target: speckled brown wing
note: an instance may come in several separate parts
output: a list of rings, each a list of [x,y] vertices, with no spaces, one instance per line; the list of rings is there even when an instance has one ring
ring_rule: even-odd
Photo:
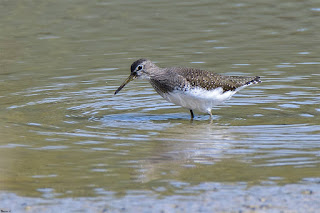
[[[170,68],[172,69],[170,70],[175,72],[186,79],[189,83],[191,87],[201,87],[205,89],[210,90],[220,87],[222,87],[224,92],[227,91],[233,91],[240,87],[251,84],[260,82],[260,77],[258,76],[251,76],[253,77],[245,76],[226,76],[202,70],[191,68]]]
[[[149,81],[156,91],[162,96],[166,93],[171,92],[176,89],[182,89],[188,87],[189,85],[188,81],[181,75],[180,75],[174,71],[167,69],[163,69],[166,71],[160,75],[151,76],[149,80]]]

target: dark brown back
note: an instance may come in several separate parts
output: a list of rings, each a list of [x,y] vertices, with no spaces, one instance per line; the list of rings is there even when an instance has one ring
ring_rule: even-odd
[[[229,90],[233,91],[242,86],[260,82],[260,77],[258,76],[226,76],[202,70],[191,68],[170,68],[172,72],[176,72],[178,74],[183,77],[190,83],[191,87],[201,87],[210,90],[220,87],[222,87],[224,92]]]

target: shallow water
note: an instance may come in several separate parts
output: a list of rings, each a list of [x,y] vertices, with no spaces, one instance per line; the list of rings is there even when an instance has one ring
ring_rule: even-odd
[[[9,209],[24,209],[30,205],[43,205],[44,200],[60,199],[67,206],[71,198],[87,199],[91,206],[101,206],[99,202],[92,199],[99,197],[127,207],[127,197],[132,203],[144,199],[146,207],[159,199],[167,201],[187,200],[196,195],[209,200],[215,198],[207,193],[217,191],[231,201],[234,193],[245,194],[255,187],[275,187],[279,190],[289,184],[301,187],[312,185],[313,191],[319,193],[319,188],[314,187],[320,180],[320,95],[320,66],[318,42],[320,38],[320,4],[316,1],[303,2],[299,1],[284,2],[218,1],[177,2],[173,5],[171,1],[51,1],[41,2],[12,0],[0,2],[0,46],[1,50],[0,57],[0,187]],[[251,86],[241,91],[225,104],[214,109],[212,123],[206,115],[196,114],[195,120],[191,123],[189,112],[162,99],[147,82],[139,81],[130,82],[116,97],[112,94],[128,75],[131,62],[145,56],[161,67],[180,66],[195,67],[229,75],[260,75],[263,83]],[[18,206],[12,205],[25,199],[29,200],[27,204]],[[263,196],[263,190],[258,190],[254,196]],[[64,209],[68,213],[73,207],[69,207]]]

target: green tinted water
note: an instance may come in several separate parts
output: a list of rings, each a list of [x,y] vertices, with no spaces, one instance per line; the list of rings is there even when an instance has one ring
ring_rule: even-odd
[[[15,193],[10,203],[16,203],[19,197],[56,199],[105,197],[111,201],[130,195],[138,201],[156,196],[170,200],[170,196],[201,196],[213,190],[210,184],[222,193],[230,183],[242,194],[245,187],[272,185],[280,187],[289,184],[318,183],[320,175],[320,108],[319,104],[320,66],[318,43],[320,39],[319,5],[317,1],[266,2],[208,1],[187,2],[155,1],[119,1],[1,1],[0,6],[0,125],[0,189],[5,193]],[[170,104],[157,95],[147,82],[135,81],[126,86],[116,97],[112,94],[128,75],[131,62],[142,57],[149,58],[161,67],[178,66],[196,67],[226,74],[261,76],[263,83],[242,90],[223,106],[219,106],[213,111],[214,119],[210,124],[207,115],[196,114],[195,122],[189,122],[189,111]]]

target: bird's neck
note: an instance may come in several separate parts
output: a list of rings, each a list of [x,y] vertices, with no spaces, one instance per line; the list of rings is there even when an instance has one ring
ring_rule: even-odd
[[[153,67],[149,68],[148,73],[149,71],[149,75],[151,79],[156,78],[160,78],[158,77],[165,76],[166,74],[166,69],[160,68],[155,65]]]

